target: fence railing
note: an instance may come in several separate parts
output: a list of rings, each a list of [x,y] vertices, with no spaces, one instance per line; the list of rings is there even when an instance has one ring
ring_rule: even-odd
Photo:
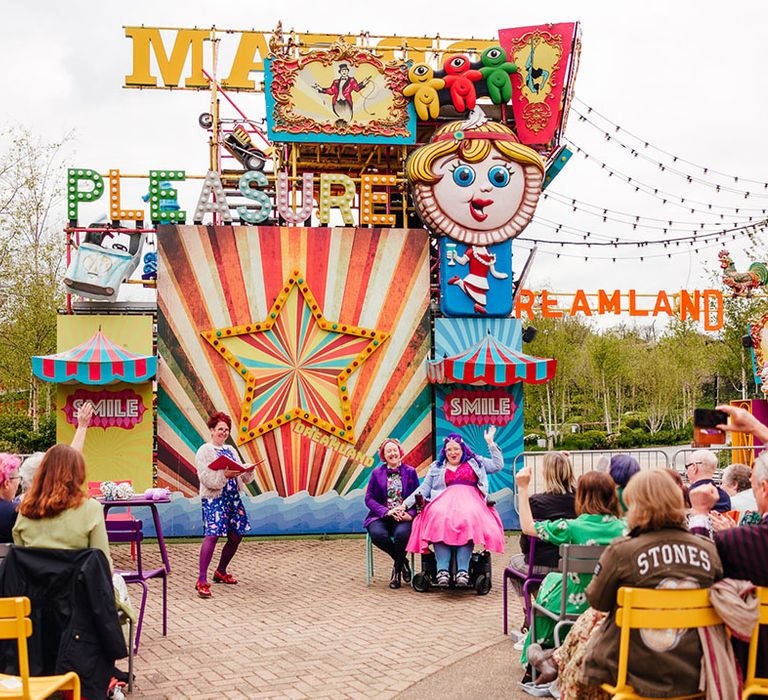
[[[665,450],[656,448],[631,449],[569,451],[568,453],[577,478],[587,472],[597,470],[607,471],[612,456],[620,454],[630,455],[637,459],[642,469],[655,468],[667,468],[671,466],[669,455]],[[543,472],[541,468],[546,452],[537,451],[519,453],[513,463],[512,468],[515,473],[525,466],[531,466],[532,472],[531,493],[535,493],[543,489]]]

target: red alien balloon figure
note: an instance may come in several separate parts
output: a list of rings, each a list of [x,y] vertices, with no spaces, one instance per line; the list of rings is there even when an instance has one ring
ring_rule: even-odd
[[[476,102],[476,93],[474,83],[482,78],[481,72],[470,68],[470,61],[466,55],[453,55],[446,58],[444,64],[444,69],[446,74],[444,78],[446,87],[450,89],[450,95],[453,105],[458,112],[463,112],[474,109]]]

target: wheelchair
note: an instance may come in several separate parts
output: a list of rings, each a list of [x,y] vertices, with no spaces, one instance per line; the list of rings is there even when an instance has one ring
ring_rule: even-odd
[[[455,581],[456,567],[455,552],[452,553],[450,568],[450,580],[448,586],[439,586],[436,582],[437,570],[436,559],[433,551],[421,555],[421,571],[413,574],[412,583],[413,589],[418,592],[428,592],[431,588],[452,589],[460,590],[474,589],[477,595],[485,595],[490,592],[492,585],[491,555],[489,551],[475,552],[471,556],[468,570],[469,582],[467,586],[456,586]]]

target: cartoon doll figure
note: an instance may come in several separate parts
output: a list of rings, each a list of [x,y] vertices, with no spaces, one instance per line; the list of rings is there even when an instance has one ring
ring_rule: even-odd
[[[472,246],[462,255],[453,255],[453,261],[461,265],[469,264],[469,273],[463,278],[455,276],[448,280],[448,284],[456,285],[468,296],[474,301],[474,312],[486,314],[486,297],[489,287],[488,274],[497,279],[507,279],[508,273],[499,272],[495,269],[496,255],[483,246]]]
[[[532,218],[542,189],[544,164],[540,156],[530,147],[520,144],[513,131],[503,124],[489,121],[478,107],[467,121],[451,122],[438,129],[429,143],[413,152],[406,163],[406,174],[411,184],[414,203],[421,219],[433,232],[473,246],[486,246],[518,236]]]

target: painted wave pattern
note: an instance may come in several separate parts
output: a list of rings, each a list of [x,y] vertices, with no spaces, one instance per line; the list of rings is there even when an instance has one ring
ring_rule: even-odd
[[[315,497],[304,491],[285,498],[274,492],[243,498],[251,525],[250,535],[327,534],[363,533],[362,524],[368,512],[364,502],[365,490],[357,489],[342,495],[332,491]],[[202,537],[202,522],[200,497],[186,498],[180,493],[173,493],[171,503],[157,505],[164,537]],[[491,497],[506,529],[519,529],[519,519],[514,507],[513,491],[508,487],[492,494]],[[144,518],[144,535],[150,537],[157,535],[151,518]]]

